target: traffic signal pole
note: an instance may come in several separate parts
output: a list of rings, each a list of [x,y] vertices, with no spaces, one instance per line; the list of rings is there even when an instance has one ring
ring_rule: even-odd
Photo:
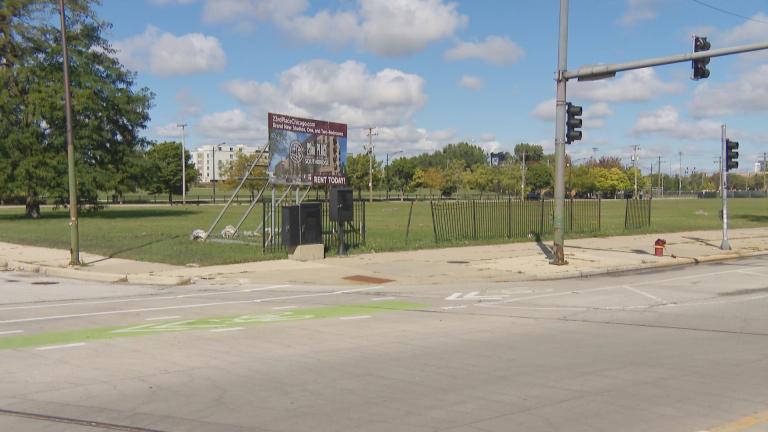
[[[704,60],[708,58],[768,49],[768,42],[716,49],[622,63],[585,66],[572,71],[567,71],[568,19],[569,0],[560,0],[558,63],[556,75],[557,90],[556,97],[556,127],[555,150],[556,169],[555,178],[554,241],[554,259],[549,263],[557,265],[567,264],[564,258],[564,208],[565,186],[564,178],[565,164],[566,122],[566,85],[568,80],[576,78],[581,81],[591,81],[615,77],[617,72],[696,60]]]
[[[727,205],[727,183],[728,185],[727,176],[727,163],[723,162],[721,165],[721,180],[722,210],[723,229],[722,230],[722,241],[720,247],[721,250],[732,250],[728,240],[728,228]],[[721,125],[721,161],[726,161],[726,125]]]
[[[558,60],[558,65],[556,77],[557,84],[556,103],[556,126],[555,149],[556,172],[554,197],[555,201],[555,206],[553,226],[554,238],[554,258],[550,263],[556,265],[563,265],[568,264],[564,257],[564,208],[565,186],[564,176],[565,164],[566,122],[566,87],[567,79],[565,75],[567,70],[568,17],[569,0],[560,0]]]

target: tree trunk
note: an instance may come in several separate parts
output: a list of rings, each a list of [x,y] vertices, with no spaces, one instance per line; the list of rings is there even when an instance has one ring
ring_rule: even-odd
[[[34,192],[28,191],[26,199],[26,217],[33,219],[40,219],[40,204],[38,198]]]

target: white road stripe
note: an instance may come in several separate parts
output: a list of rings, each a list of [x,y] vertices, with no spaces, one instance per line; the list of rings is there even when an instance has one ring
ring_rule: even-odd
[[[211,332],[222,332],[235,331],[242,330],[245,328],[241,327],[229,327],[225,328],[221,328],[208,330]]]
[[[378,301],[393,300],[396,298],[394,297],[379,297],[377,298],[373,298],[372,301]]]
[[[276,310],[280,310],[293,309],[297,307],[293,305],[289,305],[291,306],[284,306],[274,307],[271,309]]]
[[[661,298],[651,294],[638,289],[634,288],[628,285],[623,287],[627,289],[628,290],[646,297],[663,304],[670,303],[665,300]]]
[[[173,319],[182,318],[179,316],[160,316],[162,317],[156,317],[148,318],[144,319],[147,321],[162,320]]]
[[[25,322],[41,321],[70,318],[110,315],[129,313],[147,312],[154,311],[188,309],[214,306],[253,303],[258,303],[270,301],[327,296],[345,294],[369,290],[379,289],[383,287],[379,285],[354,289],[318,293],[276,297],[257,299],[229,301],[184,305],[179,305],[162,307],[120,310],[105,311],[76,314],[46,316],[16,319],[0,321],[0,324],[5,324]]]
[[[69,348],[78,347],[86,345],[85,343],[71,343],[73,344],[53,345],[45,346],[36,348],[36,350],[49,350],[58,349]]]
[[[36,309],[86,305],[119,303],[137,301],[144,301],[167,300],[196,297],[202,297],[216,295],[221,295],[239,293],[245,293],[275,289],[280,288],[289,287],[292,285],[271,285],[273,286],[230,291],[220,291],[203,293],[153,297],[154,296],[139,297],[124,299],[93,301],[58,303],[34,305],[0,308],[0,311],[11,310]]]
[[[362,315],[360,316],[351,316],[341,317],[338,319],[345,320],[350,320],[367,319],[372,317],[369,315]]]
[[[0,331],[0,335],[5,335],[22,333],[25,331],[23,330],[10,330],[8,331]]]
[[[445,310],[458,309],[465,308],[468,306],[466,305],[462,305],[460,306],[449,306],[443,307],[441,308]]]

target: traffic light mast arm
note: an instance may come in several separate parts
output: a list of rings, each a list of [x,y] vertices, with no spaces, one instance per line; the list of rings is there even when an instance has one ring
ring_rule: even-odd
[[[603,65],[585,66],[572,71],[566,71],[563,75],[566,80],[576,78],[580,80],[593,80],[613,77],[616,72],[669,64],[685,62],[698,59],[715,57],[748,52],[768,49],[768,42],[754,44],[696,52],[629,62]]]

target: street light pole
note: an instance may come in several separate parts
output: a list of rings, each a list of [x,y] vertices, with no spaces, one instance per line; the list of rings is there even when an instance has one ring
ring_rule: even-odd
[[[373,204],[372,184],[373,186],[372,177],[372,163],[373,151],[372,138],[374,134],[373,131],[374,127],[369,127],[368,130],[369,143],[368,147],[369,157],[369,203]]]
[[[634,198],[638,198],[638,192],[637,173],[638,169],[637,168],[638,157],[637,152],[639,145],[633,145],[633,154],[632,159],[633,163],[634,181]]]
[[[564,191],[565,142],[566,102],[566,86],[567,80],[565,76],[567,65],[568,19],[569,0],[560,0],[560,12],[558,56],[556,104],[556,127],[555,150],[556,169],[555,190],[555,206],[553,226],[554,238],[554,258],[550,263],[556,265],[564,265],[568,263],[564,257]]]
[[[187,126],[186,122],[181,124],[177,124],[177,127],[180,127],[182,131],[181,155],[182,177],[182,204],[185,205],[186,203],[186,182],[185,167],[186,163],[185,152],[185,127]]]
[[[682,196],[681,195],[682,183],[682,152],[678,152],[679,158],[679,171],[678,175],[679,179],[678,186],[678,197]]]
[[[66,121],[67,156],[68,166],[68,177],[70,216],[70,257],[69,266],[75,266],[80,265],[79,250],[78,204],[77,195],[77,187],[74,154],[73,129],[71,99],[66,31],[66,25],[64,0],[59,0],[61,31],[61,38],[63,61],[64,89],[65,97]]]

